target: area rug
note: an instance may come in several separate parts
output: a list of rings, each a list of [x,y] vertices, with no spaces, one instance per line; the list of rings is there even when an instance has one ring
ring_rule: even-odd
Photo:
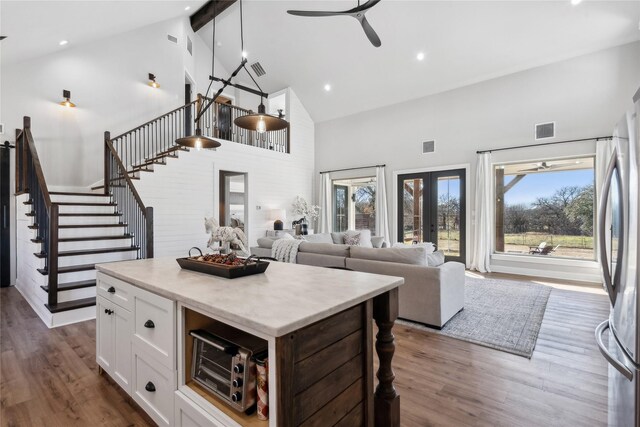
[[[488,278],[480,279],[467,276],[465,284],[465,305],[463,310],[457,314],[439,331],[417,323],[401,320],[397,322],[416,328],[440,333],[447,336],[525,357],[531,358],[534,350],[546,307],[552,288],[547,286],[532,283]]]

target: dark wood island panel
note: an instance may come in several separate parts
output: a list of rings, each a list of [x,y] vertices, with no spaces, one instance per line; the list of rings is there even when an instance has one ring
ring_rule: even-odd
[[[390,368],[394,347],[391,329],[397,315],[397,289],[386,293],[301,329],[276,339],[278,386],[278,424],[283,427],[302,426],[306,427],[323,426],[399,426],[399,399],[393,387],[393,372]],[[380,381],[374,398],[373,361],[372,341],[373,337],[372,322],[375,317],[380,331],[377,336],[376,348],[379,354],[380,362],[378,377]]]

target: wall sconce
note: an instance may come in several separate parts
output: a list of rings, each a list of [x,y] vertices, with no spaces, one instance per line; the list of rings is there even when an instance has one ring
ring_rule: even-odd
[[[284,209],[272,209],[270,212],[270,219],[275,221],[274,222],[274,230],[283,230],[283,220],[286,220],[286,210]]]
[[[148,75],[149,82],[148,85],[154,88],[159,88],[160,86],[156,81],[156,77],[154,74],[150,73]]]
[[[59,104],[65,107],[71,107],[69,108],[77,107],[75,106],[77,105],[70,101],[71,95],[71,94],[69,90],[63,90],[63,98],[65,98],[66,99]]]

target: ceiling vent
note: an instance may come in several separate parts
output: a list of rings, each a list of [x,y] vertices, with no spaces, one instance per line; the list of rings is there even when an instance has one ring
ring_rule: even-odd
[[[433,140],[429,140],[431,141],[426,141],[422,142],[422,154],[435,152],[435,141]]]
[[[168,40],[173,43],[177,44],[178,40],[177,37],[176,37],[172,35],[168,34],[167,37]]]
[[[535,124],[535,139],[538,140],[551,138],[555,138],[555,122],[548,122],[550,123]]]
[[[192,41],[187,35],[187,50],[191,56],[192,54],[193,56],[192,49]]]
[[[255,62],[255,63],[251,65],[251,67],[256,75],[259,77],[260,77],[266,74],[266,72],[263,68],[261,64],[259,62]]]

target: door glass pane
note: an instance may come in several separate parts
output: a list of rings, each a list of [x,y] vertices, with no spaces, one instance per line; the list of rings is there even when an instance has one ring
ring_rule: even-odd
[[[460,178],[457,176],[439,177],[437,185],[438,204],[437,205],[437,227],[438,233],[437,242],[437,248],[445,252],[445,256],[460,256],[460,197],[461,199]]]
[[[423,179],[403,179],[402,218],[402,233],[403,231],[402,241],[409,244],[413,242],[419,243],[423,243],[423,192],[424,184]]]
[[[354,195],[355,211],[355,230],[370,230],[372,235],[376,235],[375,222],[375,199],[376,187],[375,182],[369,182],[367,183],[353,185],[352,190]]]
[[[334,232],[342,232],[348,230],[348,187],[344,186],[336,185],[334,187]]]

